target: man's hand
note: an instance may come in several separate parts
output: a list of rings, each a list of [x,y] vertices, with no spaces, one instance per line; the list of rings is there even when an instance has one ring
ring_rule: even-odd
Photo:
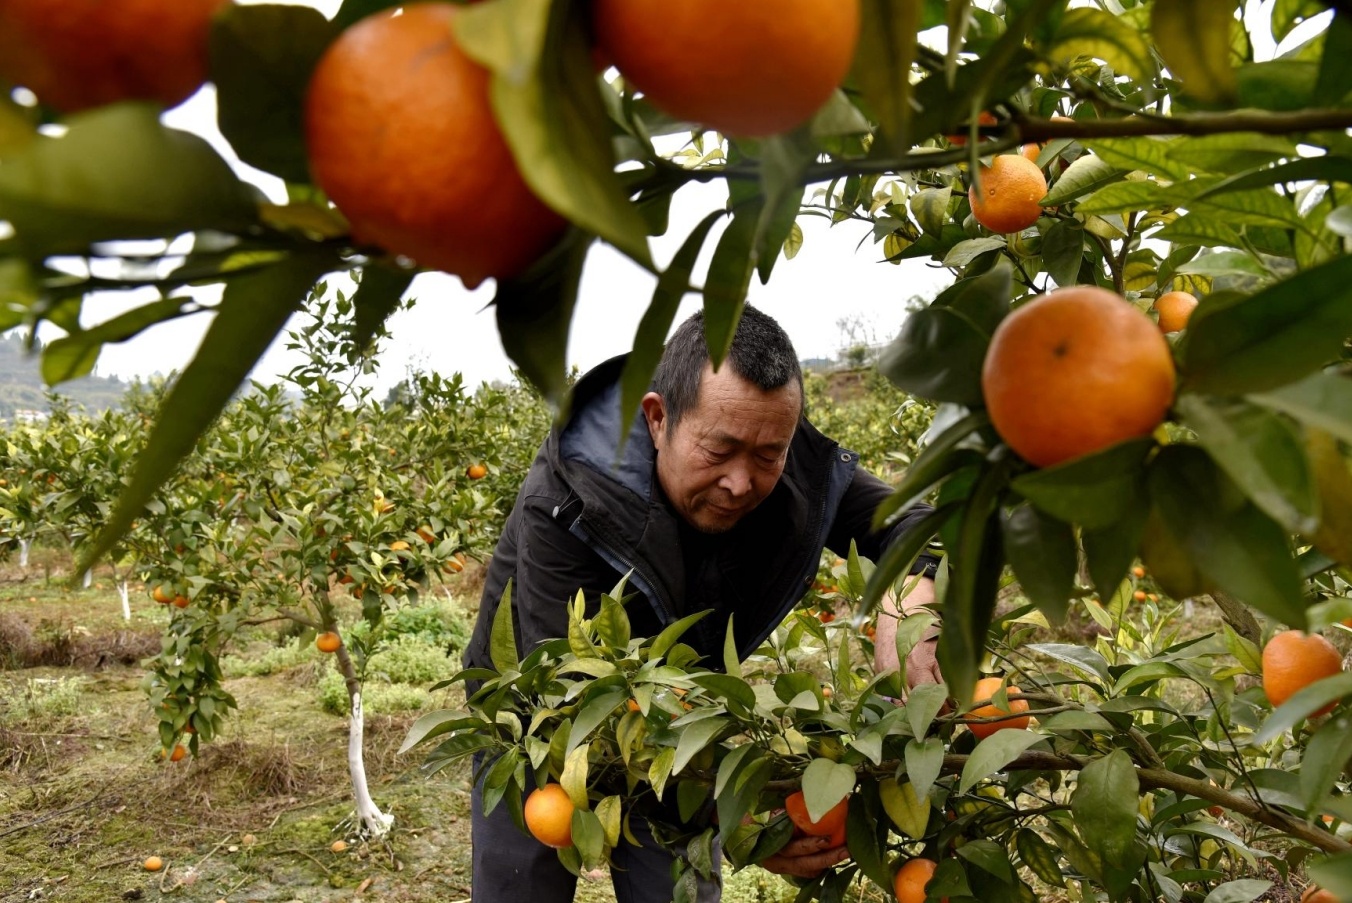
[[[899,619],[931,605],[935,600],[935,584],[930,578],[918,577],[913,579],[900,602],[890,591],[883,598],[878,616],[875,640],[875,672],[881,673],[899,669],[896,651],[896,630]],[[908,687],[913,688],[922,684],[939,683],[943,680],[936,657],[937,631],[931,631],[933,635],[917,644],[907,656],[906,673]]]
[[[848,858],[850,854],[847,846],[830,847],[831,838],[823,836],[808,836],[791,840],[777,853],[760,862],[761,867],[774,873],[809,879],[816,878],[826,869]]]

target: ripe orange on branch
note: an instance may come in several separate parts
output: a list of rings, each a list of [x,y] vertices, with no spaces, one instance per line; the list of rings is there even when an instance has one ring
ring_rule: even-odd
[[[819,821],[813,821],[809,815],[803,791],[796,791],[785,798],[785,810],[791,822],[805,834],[815,836],[831,836],[843,830],[848,812],[848,797],[842,800],[825,813]]]
[[[995,330],[982,369],[982,390],[995,431],[1022,457],[1038,467],[1052,466],[1132,438],[1150,435],[1165,417],[1174,397],[1175,369],[1169,345],[1150,318],[1113,292],[1089,285],[1060,289],[1026,303],[1009,314]]]
[[[976,708],[966,714],[971,718],[989,718],[1026,712],[1029,707],[1027,701],[1013,698],[1021,693],[1020,688],[1010,685],[1006,691],[1008,706],[1002,707],[994,703]],[[1027,729],[1031,717],[1025,716],[994,722],[972,722],[967,724],[968,729],[979,739],[984,739],[1002,729]],[[973,698],[979,700],[992,698],[999,690],[1003,681],[998,676],[979,679],[973,690]]]
[[[733,4],[722,0],[592,0],[592,21],[598,49],[651,103],[672,116],[736,136],[755,137],[781,133],[804,123],[828,100],[850,70],[860,29],[860,0],[742,0]]]
[[[208,38],[212,17],[229,0],[0,0],[0,78],[29,89],[44,103],[68,113],[125,100],[155,101],[171,108],[191,96],[208,77]]]
[[[926,887],[933,878],[938,866],[933,860],[918,857],[907,860],[898,870],[894,878],[894,890],[898,903],[924,903],[927,897]],[[948,903],[946,896],[942,903]]]
[[[542,203],[527,186],[494,119],[489,97],[490,74],[461,50],[452,33],[458,7],[448,2],[407,4],[400,15],[385,10],[369,16],[342,33],[325,52],[312,75],[305,104],[305,130],[312,175],[351,224],[354,239],[456,275],[471,289],[488,277],[512,277],[525,269],[560,237],[566,222]]]
[[[1274,636],[1262,650],[1262,677],[1264,690],[1272,706],[1280,706],[1296,693],[1319,680],[1339,673],[1343,669],[1341,656],[1329,641],[1319,634],[1307,634],[1297,630],[1288,630]],[[1313,714],[1322,715],[1332,711],[1335,704],[1331,703]]]
[[[1166,333],[1178,331],[1186,328],[1191,315],[1198,304],[1198,299],[1190,293],[1182,291],[1170,291],[1158,297],[1153,305],[1158,314],[1158,325],[1160,330]]]
[[[542,843],[553,848],[571,847],[571,822],[574,806],[566,791],[558,783],[549,783],[534,791],[528,796],[524,806],[524,817],[527,828],[534,837]]]
[[[317,636],[315,642],[316,648],[321,652],[330,654],[335,652],[341,647],[342,643],[341,637],[338,633],[331,631],[326,631]]]
[[[1039,202],[1047,193],[1047,181],[1040,168],[1024,156],[1012,154],[1002,154],[994,157],[990,166],[980,166],[978,176],[969,189],[969,200],[973,216],[977,222],[993,232],[1005,234],[1018,232],[1033,225],[1041,214],[1042,209]]]

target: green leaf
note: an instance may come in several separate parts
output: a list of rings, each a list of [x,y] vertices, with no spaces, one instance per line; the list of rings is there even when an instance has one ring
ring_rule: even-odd
[[[29,257],[86,253],[92,243],[109,240],[171,238],[190,231],[208,229],[234,233],[248,229],[257,220],[253,189],[241,182],[204,138],[161,125],[154,104],[115,104],[66,118],[67,131],[59,137],[42,136],[6,159],[0,170],[0,220],[9,220],[18,245]]]
[[[913,839],[918,840],[923,838],[929,818],[931,803],[928,795],[919,796],[914,786],[909,782],[899,784],[894,778],[887,778],[879,782],[878,788],[881,801],[888,817],[901,833]]]
[[[860,39],[855,55],[853,75],[862,96],[879,125],[882,147],[894,155],[906,153],[913,143],[910,127],[912,116],[911,96],[913,92],[911,74],[916,55],[917,39],[923,6],[921,0],[865,0],[861,4],[861,22]]]
[[[1270,188],[1215,192],[1200,200],[1194,198],[1189,206],[1193,212],[1208,214],[1221,219],[1232,225],[1243,225],[1275,228],[1279,230],[1300,229],[1304,227],[1303,219],[1291,200],[1282,196]]]
[[[1340,900],[1352,898],[1352,853],[1341,853],[1320,860],[1311,864],[1307,870],[1311,880],[1328,889]]]
[[[1326,98],[1326,105],[1341,106],[1352,89],[1352,22],[1346,9],[1339,9],[1323,35],[1324,48],[1320,60],[1319,74],[1314,91],[1316,97]]]
[[[1078,524],[1089,529],[1105,529],[1120,520],[1139,501],[1144,479],[1144,464],[1155,444],[1151,438],[1126,440],[1099,452],[1050,467],[1027,472],[1013,479],[1011,487],[1041,510],[1065,522]]]
[[[651,268],[645,217],[628,200],[616,173],[610,121],[598,90],[585,21],[587,4],[546,0],[504,0],[464,7],[452,25],[463,51],[492,71],[491,96],[495,115],[525,181],[543,201],[581,227],[596,234],[645,267]]]
[[[1286,420],[1256,405],[1237,400],[1222,400],[1190,395],[1179,399],[1178,409],[1186,426],[1196,432],[1201,445],[1251,500],[1290,531],[1311,534],[1317,529],[1319,520],[1318,498],[1310,467],[1301,438]]]
[[[317,279],[339,262],[326,250],[295,254],[274,265],[237,277],[228,283],[214,319],[196,355],[173,386],[157,414],[155,424],[128,483],[101,533],[83,556],[77,571],[84,572],[116,543],[213,422],[289,318],[300,307]]]
[[[1314,813],[1342,775],[1348,762],[1352,757],[1352,716],[1343,710],[1320,727],[1306,745],[1301,761],[1300,774],[1301,792],[1307,813]]]
[[[53,386],[65,381],[88,375],[93,369],[104,345],[108,343],[120,343],[136,336],[149,327],[198,310],[196,304],[190,297],[172,297],[142,305],[87,330],[81,330],[50,342],[42,349],[42,378],[47,385]]]
[[[982,838],[967,842],[956,848],[958,856],[997,878],[1004,884],[1014,884],[1015,878],[1010,863],[1009,851],[1002,845],[988,839]]]
[[[666,781],[670,776],[674,761],[676,750],[672,747],[662,747],[654,758],[649,768],[648,779],[657,798],[661,800],[664,792]]]
[[[1352,443],[1352,379],[1330,373],[1316,372],[1304,379],[1267,392],[1256,393],[1249,396],[1249,400],[1268,408],[1284,413],[1307,425],[1324,430],[1346,442]]]
[[[949,221],[949,206],[952,194],[951,187],[945,186],[941,188],[927,188],[914,193],[909,200],[909,208],[912,215],[925,233],[941,235],[944,227]]]
[[[676,644],[685,631],[708,615],[711,611],[705,610],[688,615],[666,626],[652,642],[649,651],[649,660],[654,662],[666,655],[669,650]]]
[[[1127,138],[1104,138],[1086,139],[1085,143],[1089,150],[1101,157],[1106,164],[1127,171],[1140,170],[1170,181],[1186,181],[1191,174],[1188,167],[1170,156],[1171,144],[1170,140],[1147,137],[1131,137]]]
[[[1158,183],[1147,180],[1117,182],[1109,184],[1099,189],[1079,203],[1075,209],[1079,214],[1098,214],[1117,213],[1155,209],[1164,206],[1158,199]]]
[[[1121,518],[1111,524],[1095,529],[1084,528],[1081,532],[1081,542],[1084,550],[1089,576],[1101,598],[1110,599],[1136,557],[1148,513],[1147,506],[1137,504],[1127,509]]]
[[[1319,680],[1297,692],[1284,703],[1276,708],[1253,736],[1252,742],[1256,746],[1265,745],[1288,731],[1302,724],[1316,712],[1333,702],[1337,702],[1352,694],[1352,672],[1342,672],[1330,677]]]
[[[965,793],[981,781],[1000,771],[1031,747],[1047,739],[1042,735],[1025,730],[1010,730],[996,730],[978,743],[964,766],[959,786],[959,793]]]
[[[569,230],[563,241],[517,278],[498,280],[494,302],[497,324],[504,351],[548,401],[562,411],[568,388],[566,354],[567,340],[581,275],[591,238],[577,230]]]
[[[519,657],[516,642],[511,598],[512,588],[512,581],[509,577],[495,613],[490,634],[490,657],[496,670],[500,673],[517,670],[519,666]]]
[[[1195,447],[1177,445],[1165,447],[1153,462],[1149,476],[1150,498],[1199,570],[1214,584],[1279,621],[1299,628],[1305,625],[1305,605],[1300,574],[1290,554],[1286,532],[1241,494],[1204,451]]]
[[[1211,195],[1231,190],[1245,190],[1281,184],[1289,184],[1307,181],[1352,182],[1352,158],[1327,155],[1318,157],[1292,160],[1267,168],[1238,174],[1222,180],[1196,196],[1200,199],[1205,199]]]
[[[1123,750],[1117,749],[1082,769],[1071,797],[1071,810],[1087,846],[1107,867],[1134,870],[1139,867],[1144,849],[1136,845],[1136,827],[1140,782],[1130,758]]]
[[[590,736],[592,732],[614,713],[619,706],[623,705],[629,694],[627,685],[620,684],[608,686],[593,684],[592,690],[587,695],[574,719],[566,748],[569,753]]]
[[[1044,644],[1028,644],[1027,649],[1045,655],[1069,665],[1092,678],[1096,678],[1106,687],[1112,683],[1107,663],[1101,654],[1090,648],[1069,644],[1046,643]]]
[[[1260,879],[1238,879],[1217,885],[1206,897],[1202,903],[1249,903],[1259,898],[1273,886],[1273,882]]]
[[[1179,245],[1199,245],[1205,247],[1227,246],[1231,247],[1242,246],[1243,240],[1235,228],[1224,222],[1213,219],[1210,214],[1197,214],[1189,213],[1178,218],[1155,233],[1154,237]]]
[[[1058,286],[1070,286],[1077,283],[1084,257],[1084,230],[1082,224],[1072,220],[1058,220],[1047,232],[1043,238],[1041,249],[1044,266],[1048,274]]]
[[[1235,25],[1236,0],[1156,0],[1151,9],[1151,35],[1160,54],[1173,76],[1182,82],[1184,93],[1206,104],[1232,103],[1237,93],[1237,81],[1231,61],[1231,33]]]
[[[818,149],[803,129],[790,134],[774,136],[762,140],[760,173],[763,202],[752,242],[753,256],[757,273],[762,284],[768,283],[774,264],[796,221],[803,199],[803,178],[808,166],[815,161]]]
[[[319,11],[307,7],[275,4],[249,6],[230,4],[213,20],[211,35],[211,80],[215,86],[219,128],[243,162],[293,183],[310,181],[303,122],[304,101],[311,73],[326,47],[339,32]]]
[[[959,502],[953,502],[939,507],[929,512],[917,521],[907,526],[903,534],[887,548],[871,576],[861,601],[865,613],[872,611],[884,594],[902,574],[907,572],[918,556],[949,519],[959,510]]]
[[[1073,529],[1069,523],[1051,517],[1026,502],[1006,511],[1002,521],[1004,543],[1007,556],[1024,593],[1052,622],[1059,623],[1065,619],[1078,566],[1078,551]]]
[[[1190,320],[1183,352],[1181,382],[1182,390],[1221,395],[1270,391],[1300,379],[1339,357],[1345,339],[1352,331],[1352,257],[1343,257],[1313,269],[1300,272],[1256,294],[1223,302],[1200,305]],[[1214,295],[1207,301],[1220,302]]]
[[[728,725],[728,721],[723,718],[711,717],[682,727],[671,769],[672,775],[679,774],[694,756],[713,742]]]
[[[1054,45],[1048,52],[1052,60],[1066,65],[1079,57],[1090,57],[1102,60],[1118,72],[1128,75],[1138,82],[1149,82],[1153,80],[1155,68],[1149,44],[1141,33],[1121,17],[1096,8],[1082,7],[1067,10],[1061,21]],[[1169,0],[1157,0],[1157,4]]]
[[[755,263],[753,251],[756,230],[762,205],[759,201],[736,207],[732,220],[720,237],[713,253],[705,283],[703,308],[705,336],[711,362],[715,369],[720,367],[731,345],[744,305]]]
[[[896,338],[883,353],[878,367],[898,388],[921,397],[971,406],[980,405],[983,398],[980,383],[981,366],[992,332],[1007,311],[1012,291],[1012,269],[1003,261],[986,273],[960,281],[939,295],[931,305],[908,316]]]
[[[749,710],[754,709],[756,705],[755,693],[747,682],[739,677],[729,674],[708,673],[695,676],[691,679],[698,686],[711,690],[717,698],[740,705]]]
[[[1076,159],[1061,175],[1040,202],[1042,206],[1058,206],[1081,198],[1114,183],[1120,182],[1133,167],[1122,168],[1112,164],[1102,157],[1091,154],[1084,154]],[[1044,257],[1046,242],[1044,238]]]
[[[394,269],[377,263],[372,263],[362,268],[357,288],[352,298],[354,317],[351,337],[356,348],[363,352],[368,351],[390,315],[396,311],[402,298],[412,281],[414,273]]]
[[[1222,623],[1224,638],[1227,650],[1249,674],[1257,675],[1261,673],[1261,652],[1255,643],[1248,639],[1239,635],[1229,623]]]
[[[1056,849],[1032,829],[1022,828],[1015,834],[1015,847],[1022,862],[1026,866],[1045,883],[1060,887],[1066,887],[1065,879],[1061,870]]]
[[[918,796],[927,797],[930,789],[938,778],[942,770],[945,748],[942,740],[937,737],[915,738],[907,743],[904,753],[907,777]]]
[[[1269,272],[1261,262],[1249,253],[1240,251],[1218,251],[1199,256],[1188,263],[1179,265],[1174,272],[1179,275],[1199,275],[1208,277],[1235,276],[1249,276],[1264,279],[1268,278]]]
[[[1274,40],[1278,42],[1282,41],[1296,25],[1324,11],[1328,6],[1321,0],[1274,0],[1271,12],[1271,30]]]
[[[856,781],[856,772],[852,766],[822,758],[814,758],[805,769],[802,776],[802,790],[809,818],[814,822],[819,821],[835,806],[850,794]]]
[[[734,630],[734,621],[735,613],[729,613],[725,635],[723,654],[724,672],[730,677],[740,680],[742,676],[741,663]],[[754,708],[754,693],[750,705]]]
[[[943,683],[935,684],[931,683],[918,686],[912,689],[906,701],[905,708],[907,722],[916,738],[925,737],[939,712],[943,709],[947,701],[947,688]]]
[[[1203,197],[1213,193],[1276,184],[1276,182],[1243,183],[1239,180],[1256,174],[1243,172],[1299,156],[1296,145],[1285,137],[1237,132],[1179,139],[1170,145],[1168,152],[1171,157],[1203,172],[1226,174],[1240,171],[1241,175],[1223,180],[1228,185],[1219,192],[1213,188],[1203,192]]]
[[[983,256],[1007,248],[1007,240],[1002,237],[983,237],[963,241],[952,247],[942,260],[942,266],[953,268],[962,268],[967,266]]]

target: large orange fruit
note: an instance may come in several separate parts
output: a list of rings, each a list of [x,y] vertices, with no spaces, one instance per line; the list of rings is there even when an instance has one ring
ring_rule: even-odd
[[[0,0],[0,78],[29,89],[44,103],[68,113],[123,100],[147,100],[173,107],[193,94],[208,77],[208,38],[212,16],[230,0]]]
[[[1035,163],[1023,156],[1015,154],[1002,154],[994,157],[990,166],[979,167],[979,178],[969,187],[969,200],[973,216],[977,222],[993,232],[1004,234],[1018,232],[1033,225],[1041,214],[1040,200],[1047,194],[1047,181],[1041,170]]]
[[[1182,330],[1186,327],[1192,313],[1198,304],[1198,299],[1190,293],[1182,291],[1171,291],[1159,296],[1153,305],[1158,314],[1158,326],[1161,331],[1167,333]]]
[[[354,239],[415,260],[418,264],[458,275],[470,289],[488,277],[509,277],[520,273],[558,239],[566,223],[542,203],[526,185],[494,120],[489,98],[489,73],[461,51],[451,29],[459,7],[450,3],[415,3],[404,7],[401,15],[382,10],[349,28],[327,49],[312,75],[305,106],[306,139],[313,177],[351,223]]]
[[[1319,680],[1339,673],[1343,669],[1341,656],[1329,641],[1319,634],[1307,634],[1297,630],[1288,630],[1274,636],[1262,650],[1262,677],[1264,690],[1272,706],[1279,706],[1300,690]],[[1314,715],[1326,714],[1335,707],[1330,703]]]
[[[1175,369],[1169,345],[1150,318],[1120,296],[1095,286],[1078,286],[1055,290],[1014,310],[996,327],[983,365],[982,390],[996,432],[1020,455],[1035,466],[1046,467],[1097,451],[1130,438],[1149,435],[1162,422],[1171,403],[1175,386]]]
[[[650,102],[670,115],[736,136],[763,136],[787,131],[809,119],[830,97],[850,69],[860,27],[860,0],[679,0],[593,0],[593,28],[599,50]]]
[[[1008,707],[1002,707],[994,703],[978,707],[967,713],[969,718],[989,718],[1026,712],[1029,707],[1027,701],[1012,698],[1022,693],[1018,687],[1009,685],[1006,692]],[[1026,716],[1019,718],[1012,718],[1002,721],[985,723],[975,722],[967,724],[968,729],[979,739],[984,739],[1002,729],[1027,729],[1031,718]],[[981,678],[976,684],[972,695],[975,700],[991,699],[997,692],[1003,681],[998,677]]]
[[[571,847],[571,822],[574,806],[566,791],[558,783],[549,783],[534,791],[528,796],[524,806],[524,817],[527,828],[534,837],[542,843],[553,848]]]
[[[785,810],[791,822],[805,834],[815,836],[831,836],[843,829],[848,812],[848,797],[842,800],[825,813],[820,821],[812,821],[802,791],[796,791],[788,796],[785,801]]]
[[[907,860],[896,873],[894,880],[894,890],[898,903],[923,903],[926,899],[926,888],[937,870],[937,863],[932,860],[917,857]],[[946,896],[942,903],[948,903]]]

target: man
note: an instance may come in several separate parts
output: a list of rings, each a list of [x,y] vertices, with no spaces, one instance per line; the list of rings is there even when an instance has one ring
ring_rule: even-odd
[[[617,461],[621,358],[604,363],[577,383],[570,421],[547,439],[528,474],[490,564],[476,628],[466,651],[466,666],[490,666],[490,625],[509,578],[518,651],[523,655],[543,640],[567,635],[567,604],[581,587],[590,605],[631,571],[629,586],[640,594],[626,605],[634,636],[651,636],[686,614],[712,609],[683,639],[713,663],[719,662],[729,618],[740,657],[751,655],[812,586],[823,546],[844,554],[853,538],[861,554],[876,559],[906,523],[873,533],[871,515],[891,488],[857,466],[857,456],[823,436],[805,420],[801,370],[789,338],[772,318],[749,306],[743,313],[726,362],[716,371],[710,366],[700,313],[680,325],[667,345],[640,415],[626,425],[627,441]],[[473,898],[476,903],[568,903],[576,885],[551,849],[520,833],[503,807],[484,818],[477,786],[473,801]],[[614,851],[612,872],[618,903],[662,903],[672,898],[671,855],[644,837],[642,847],[623,844]],[[796,840],[762,865],[782,874],[810,877],[847,857],[845,848],[826,849],[827,837]],[[912,683],[938,679],[931,644],[923,644],[908,662]],[[878,633],[879,667],[895,667],[895,618],[881,618]],[[906,610],[933,602],[933,585],[926,575],[906,597]],[[718,887],[701,888],[700,900],[717,901]],[[921,559],[916,572],[932,569],[933,559]]]

